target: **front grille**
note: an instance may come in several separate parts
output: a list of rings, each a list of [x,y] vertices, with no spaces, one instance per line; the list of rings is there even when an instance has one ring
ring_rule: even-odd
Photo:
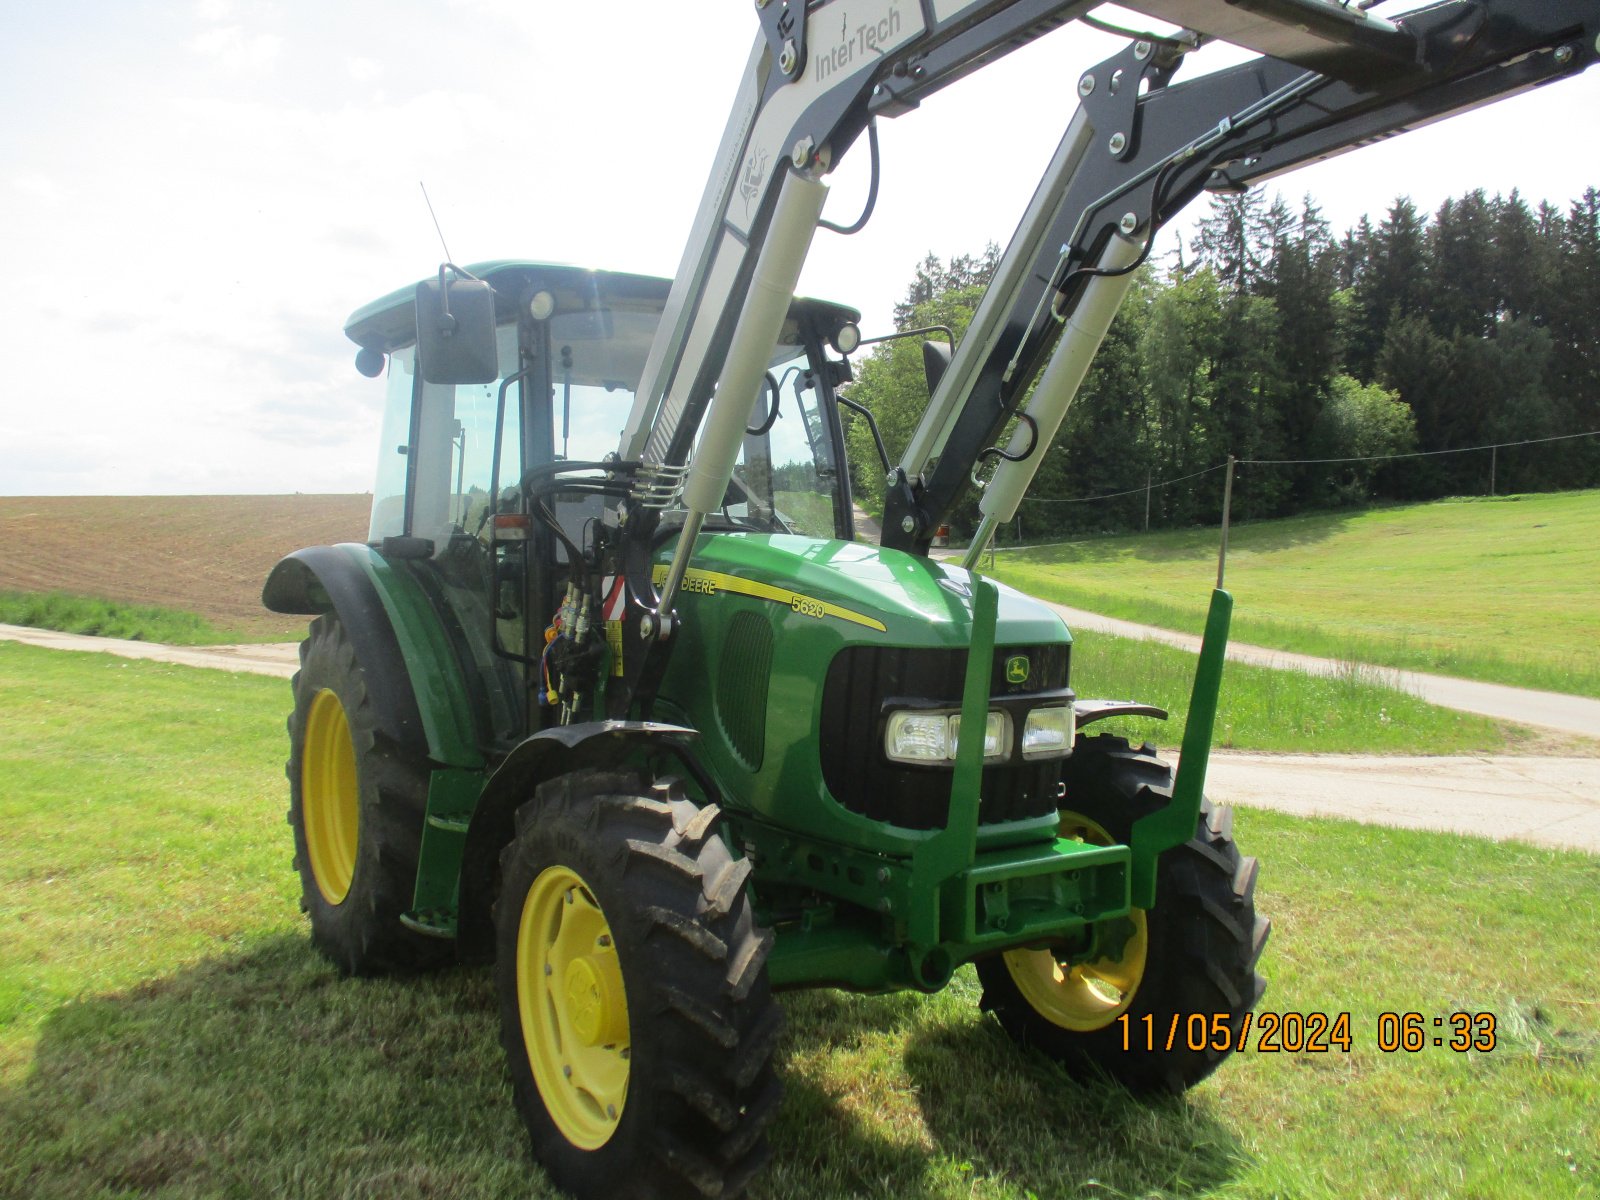
[[[722,651],[714,702],[717,719],[735,753],[750,771],[758,770],[763,760],[773,638],[771,625],[763,616],[743,610],[732,617]]]
[[[911,830],[939,828],[947,823],[952,766],[914,766],[889,761],[882,751],[887,707],[960,707],[967,655],[964,650],[854,646],[841,651],[831,662],[824,687],[821,723],[821,752],[824,781],[832,794],[847,810]],[[1014,748],[1012,761],[982,769],[980,823],[991,824],[1050,814],[1056,810],[1063,760],[1023,761]],[[990,681],[991,704],[1012,709],[1015,740],[1020,740],[1023,714],[1040,693],[1057,692],[1067,687],[1070,645],[995,648]],[[1025,654],[1030,666],[1026,682],[1012,683],[1006,679],[1007,660]]]

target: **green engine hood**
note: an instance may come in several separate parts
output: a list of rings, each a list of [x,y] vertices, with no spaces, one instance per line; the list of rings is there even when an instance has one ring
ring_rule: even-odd
[[[699,540],[684,590],[691,593],[735,592],[791,606],[795,612],[881,635],[887,644],[962,647],[970,641],[972,616],[971,573],[962,567],[862,543],[784,535],[732,533],[705,535]],[[1031,645],[1070,642],[1070,636],[1060,616],[1040,601],[998,582],[999,598],[996,644]]]

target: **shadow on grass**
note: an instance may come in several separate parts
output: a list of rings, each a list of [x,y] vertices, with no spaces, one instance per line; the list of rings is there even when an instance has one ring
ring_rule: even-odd
[[[917,1086],[926,1123],[945,1152],[972,1163],[974,1172],[1010,1178],[1035,1195],[1185,1196],[1218,1188],[1248,1165],[1249,1155],[1227,1128],[1213,1117],[1210,1100],[1173,1097],[1139,1100],[1109,1081],[1090,1083],[1074,1080],[1045,1058],[1014,1046],[990,1017],[976,1022],[929,1027],[910,1039],[905,1056],[907,1070]]]
[[[75,1000],[52,1011],[39,1030],[32,1069],[21,1085],[0,1090],[0,1126],[8,1131],[0,1158],[0,1196],[85,1197],[154,1193],[165,1196],[369,1196],[400,1197],[554,1196],[530,1161],[503,1079],[493,988],[487,971],[460,969],[407,980],[342,980],[296,935],[285,933],[118,993]]]
[[[1248,1156],[1232,1134],[1211,1115],[1209,1100],[1139,1101],[1111,1083],[1085,1084],[1070,1078],[1048,1061],[1015,1047],[992,1020],[975,1014],[976,985],[967,984],[968,995],[857,997],[830,992],[789,998],[791,1032],[786,1049],[794,1061],[815,1060],[832,1052],[857,1055],[874,1045],[891,1048],[895,1061],[868,1081],[789,1071],[784,1109],[774,1133],[773,1191],[757,1187],[756,1195],[923,1198],[996,1194],[1041,1197],[1185,1196],[1221,1186],[1247,1166]]]
[[[44,1019],[27,1079],[0,1090],[0,1126],[8,1131],[0,1161],[0,1197],[247,1196],[522,1197],[556,1195],[531,1160],[504,1081],[492,980],[486,969],[460,969],[407,980],[341,980],[295,935],[283,935],[122,992],[66,1003]],[[891,1059],[827,1075],[784,1068],[788,1094],[772,1133],[775,1160],[751,1189],[754,1197],[968,1195],[977,1179],[990,1191],[1021,1196],[1151,1194],[1220,1183],[1235,1171],[1242,1154],[1201,1106],[1174,1101],[1150,1108],[1111,1088],[1083,1088],[1012,1047],[992,1024],[917,997],[854,998],[822,993],[795,999],[786,1054],[824,1064],[836,1048],[884,1045]],[[908,1122],[885,1120],[869,1098],[911,1078]]]

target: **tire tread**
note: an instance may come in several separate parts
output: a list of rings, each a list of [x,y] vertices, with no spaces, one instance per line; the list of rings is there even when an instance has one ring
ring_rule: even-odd
[[[766,982],[764,966],[772,935],[756,924],[748,889],[749,869],[717,834],[719,811],[691,803],[676,780],[648,781],[626,772],[578,771],[544,785],[518,812],[520,832],[502,857],[506,887],[525,887],[540,864],[569,853],[576,867],[610,875],[588,880],[611,898],[605,906],[620,951],[632,946],[638,970],[623,965],[634,1051],[624,1118],[610,1142],[591,1154],[566,1143],[545,1113],[529,1069],[515,1005],[515,913],[500,915],[497,978],[501,992],[501,1032],[517,1103],[539,1156],[557,1184],[581,1196],[726,1198],[737,1196],[767,1157],[766,1132],[780,1103],[781,1088],[770,1064],[783,1018]]]

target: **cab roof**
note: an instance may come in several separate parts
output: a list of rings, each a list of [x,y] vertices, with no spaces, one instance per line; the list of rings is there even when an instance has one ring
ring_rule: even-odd
[[[490,283],[496,294],[496,316],[500,324],[515,320],[532,294],[542,289],[556,296],[558,310],[567,311],[625,306],[659,309],[664,307],[672,282],[664,278],[525,260],[502,259],[467,265],[467,272]],[[416,342],[415,305],[415,282],[358,308],[345,323],[345,335],[362,347],[387,353]],[[858,310],[832,302],[796,297],[791,307],[791,317],[807,316],[821,324],[824,334],[831,334],[844,324],[860,321]]]

